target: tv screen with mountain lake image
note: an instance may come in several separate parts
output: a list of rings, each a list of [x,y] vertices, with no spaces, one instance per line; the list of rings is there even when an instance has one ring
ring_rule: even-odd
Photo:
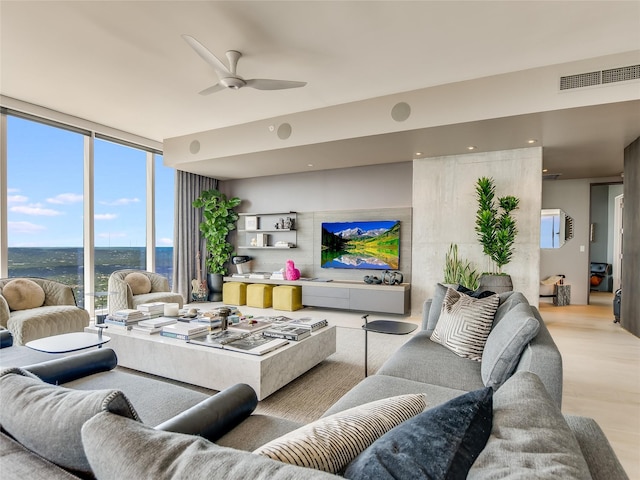
[[[400,221],[370,221],[332,222],[322,223],[321,258],[321,268],[358,269],[369,270],[397,270],[399,265]]]

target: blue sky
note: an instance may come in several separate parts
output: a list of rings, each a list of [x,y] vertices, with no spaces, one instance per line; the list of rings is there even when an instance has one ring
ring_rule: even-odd
[[[7,136],[8,229],[9,247],[82,247],[83,231],[83,135],[14,117],[8,116]],[[146,152],[101,140],[95,140],[95,203],[95,243],[97,247],[118,246],[145,246],[146,176]],[[174,170],[162,166],[162,157],[156,155],[156,246],[171,246],[173,242],[173,214]]]

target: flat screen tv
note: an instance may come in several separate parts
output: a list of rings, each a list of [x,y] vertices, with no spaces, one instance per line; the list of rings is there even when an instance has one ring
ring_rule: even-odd
[[[370,221],[330,222],[322,223],[321,268],[329,268],[375,270],[397,270],[399,265],[400,221]]]

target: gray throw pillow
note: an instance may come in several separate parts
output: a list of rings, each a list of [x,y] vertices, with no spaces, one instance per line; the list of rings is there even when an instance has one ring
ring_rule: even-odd
[[[346,469],[344,477],[353,480],[381,480],[406,479],[443,480],[465,478],[472,464],[485,446],[491,432],[492,420],[492,401],[493,389],[488,387],[462,395],[413,417],[385,434],[357,457]]]
[[[537,334],[540,328],[539,321],[531,315],[531,310],[528,304],[518,304],[508,312],[498,324],[492,330],[487,339],[482,356],[481,367],[481,374],[484,385],[497,389],[506,381],[513,372],[517,365],[524,349]]]
[[[306,468],[290,465],[247,452],[218,446],[201,437],[170,432],[160,431],[109,412],[102,412],[86,422],[82,428],[82,440],[86,454],[96,477],[102,480],[142,479],[165,480],[219,479],[232,480],[325,480],[336,479],[334,475]]]
[[[539,378],[531,372],[523,371],[516,373],[504,383],[502,387],[493,394],[493,423],[491,435],[485,447],[469,471],[468,480],[490,480],[508,478],[562,480],[580,480],[591,479],[588,467],[575,437],[556,404],[551,398]]]
[[[427,330],[433,331],[439,319],[442,308],[442,306],[448,287],[439,283],[437,283],[428,316],[428,321]]]
[[[66,469],[82,472],[91,472],[90,467],[84,452],[81,439],[81,428],[85,421],[102,411],[109,411],[138,420],[138,416],[123,393],[117,390],[77,391],[58,386],[47,384],[25,371],[15,368],[0,372],[0,423],[3,429],[24,446],[44,458]]]

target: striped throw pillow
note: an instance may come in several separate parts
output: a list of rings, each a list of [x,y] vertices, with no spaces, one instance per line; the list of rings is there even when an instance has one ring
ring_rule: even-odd
[[[444,346],[459,356],[477,361],[481,361],[485,344],[492,327],[494,316],[499,303],[499,296],[495,294],[481,299],[473,298],[449,287],[444,299],[441,313],[434,331],[431,336],[431,340]]]
[[[252,452],[282,462],[337,474],[356,457],[382,435],[396,426],[422,412],[427,406],[424,394],[408,394],[376,401],[331,415],[304,426],[266,444]]]

